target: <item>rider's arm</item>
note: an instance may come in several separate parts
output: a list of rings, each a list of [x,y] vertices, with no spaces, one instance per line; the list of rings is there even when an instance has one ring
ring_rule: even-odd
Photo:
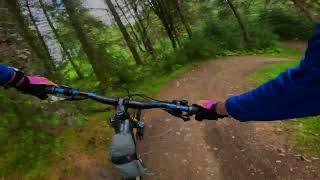
[[[2,86],[6,84],[10,81],[13,76],[14,72],[14,70],[10,67],[3,65],[0,64],[0,86]]]
[[[0,64],[0,86],[4,86],[9,88],[12,87],[16,88],[19,91],[26,94],[30,94],[35,96],[41,99],[43,99],[47,98],[46,87],[47,86],[55,86],[57,85],[46,78],[38,76],[25,76],[24,73],[19,70],[12,67],[7,66],[3,65]]]
[[[313,37],[309,41],[307,50],[304,58],[301,62],[300,66],[290,69],[280,75],[276,78],[259,87],[258,88],[244,94],[238,96],[230,97],[223,106],[225,106],[229,115],[241,121],[247,121],[256,120],[261,121],[278,120],[318,115],[320,114],[320,37],[320,22],[317,26],[317,30]]]

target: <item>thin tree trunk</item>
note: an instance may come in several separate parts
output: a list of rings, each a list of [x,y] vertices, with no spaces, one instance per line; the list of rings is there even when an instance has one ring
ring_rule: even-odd
[[[105,0],[105,1],[109,8],[120,30],[121,31],[124,38],[125,39],[128,46],[135,60],[136,64],[141,65],[142,63],[142,62],[141,58],[136,49],[135,45],[126,29],[122,22],[120,17],[115,8],[111,0]]]
[[[162,18],[162,19],[159,20],[162,22],[162,23],[166,31],[171,42],[172,46],[174,50],[177,50],[177,42],[175,36],[175,35],[172,30],[172,29],[169,24],[166,20]]]
[[[75,1],[73,0],[64,0],[64,4],[66,8],[66,10],[69,16],[70,21],[75,30],[76,33],[81,43],[83,49],[86,54],[95,74],[97,79],[100,83],[100,87],[102,90],[106,90],[108,86],[107,85],[108,80],[109,80],[107,72],[110,70],[109,65],[105,58],[107,57],[104,48],[103,48],[96,46],[95,42],[87,35],[84,28],[81,24],[81,21],[79,17],[81,17],[81,12],[77,9],[77,5]]]
[[[177,43],[176,39],[175,34],[173,31],[172,27],[170,25],[166,16],[166,13],[162,6],[160,1],[158,0],[150,0],[148,1],[152,9],[156,15],[157,15],[166,31],[169,38],[171,42],[172,46],[174,50],[177,50]]]
[[[179,35],[178,30],[177,30],[175,25],[174,18],[175,15],[172,15],[171,9],[173,8],[167,3],[169,2],[164,1],[160,1],[159,6],[160,4],[160,9],[161,7],[164,13],[163,14],[163,15],[165,19],[166,19],[170,29],[174,36],[174,38],[178,46],[181,47],[181,43],[179,39]]]
[[[126,14],[122,8],[122,6],[121,8],[117,0],[115,1],[117,6],[118,6],[118,10],[119,9],[126,20],[129,26],[136,41],[138,45],[138,48],[142,51],[144,52],[145,50],[141,47],[140,43],[141,45],[141,40],[138,36],[133,26],[130,22],[131,21],[127,18]]]
[[[129,1],[129,5],[127,0],[124,0],[125,5],[128,10],[133,18],[135,19],[136,25],[139,33],[142,38],[143,43],[148,53],[154,57],[155,57],[154,50],[152,43],[149,36],[147,28],[144,26],[143,21],[140,16],[138,12],[137,7],[132,1]],[[133,15],[129,8],[133,9],[134,14]]]
[[[0,8],[5,8],[5,3],[6,5],[5,1],[6,0],[0,0]]]
[[[29,29],[29,25],[28,21],[24,16],[21,10],[21,6],[18,0],[6,0],[9,10],[15,17],[17,21],[20,33],[29,45],[31,47],[32,51],[36,53],[37,57],[42,60],[43,63],[45,68],[47,69],[46,74],[50,79],[56,80],[59,76],[56,74],[55,67],[51,60],[50,56],[47,55],[43,49],[44,48],[37,38],[34,36],[33,32]]]
[[[169,26],[171,30],[172,31],[175,38],[175,42],[176,41],[178,46],[181,47],[181,42],[180,42],[178,30],[176,29],[175,24],[173,21],[174,20],[170,17],[168,18],[169,20]]]
[[[54,65],[53,58],[51,56],[49,49],[44,39],[38,26],[31,10],[30,5],[28,0],[25,0],[26,5],[28,12],[28,14],[32,23],[36,30],[37,34],[38,37],[45,51],[43,52],[45,53],[48,58],[49,56],[49,61],[44,64],[47,64],[47,68],[51,68],[49,70],[53,72],[56,72],[55,63]]]
[[[84,76],[83,75],[79,68],[75,63],[71,55],[65,45],[57,30],[56,29],[53,24],[48,13],[44,3],[43,0],[39,0],[40,5],[43,11],[48,23],[58,42],[59,42],[64,53],[67,57],[67,58],[70,62],[73,68],[77,74],[79,78],[79,79],[83,79]]]
[[[311,22],[315,22],[314,21],[313,17],[311,13],[308,9],[303,6],[299,0],[292,0],[292,1],[298,9],[300,9]]]
[[[20,33],[28,43],[31,48],[33,52],[35,52],[39,59],[40,58],[44,58],[43,54],[39,52],[41,52],[41,50],[39,48],[35,38],[34,37],[33,32],[31,32],[29,28],[29,24],[22,14],[20,7],[21,6],[18,0],[6,0],[9,10],[14,16],[17,21],[18,25],[18,28]]]
[[[243,32],[244,38],[247,43],[250,43],[250,35],[248,30],[241,16],[233,4],[232,0],[226,0],[226,1],[233,12]]]
[[[184,14],[182,12],[181,8],[181,4],[179,0],[175,0],[177,11],[178,14],[180,18],[182,23],[186,30],[190,39],[192,38],[192,32],[191,28],[189,24],[185,18]]]

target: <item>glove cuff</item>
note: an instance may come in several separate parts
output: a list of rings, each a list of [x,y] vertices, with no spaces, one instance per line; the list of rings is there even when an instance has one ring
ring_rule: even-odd
[[[229,117],[229,115],[225,115],[229,113],[226,113],[223,111],[221,109],[221,106],[218,105],[221,105],[224,106],[224,103],[220,102],[218,102],[214,104],[210,110],[215,112],[218,116],[218,118],[222,118]],[[218,109],[218,106],[219,106],[219,107],[220,109]]]
[[[23,72],[18,70],[14,70],[12,78],[7,82],[8,83],[3,86],[6,88],[8,88],[13,87],[19,89],[17,90],[22,90],[29,82],[28,78],[26,77],[25,76]]]
[[[12,87],[18,87],[21,85],[24,80],[24,76],[23,72],[14,70],[13,73],[12,77],[11,78],[11,79],[3,86],[7,88]]]

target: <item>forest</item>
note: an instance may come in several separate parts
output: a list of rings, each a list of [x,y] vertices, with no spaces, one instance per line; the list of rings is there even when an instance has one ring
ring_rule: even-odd
[[[57,83],[115,96],[126,95],[127,91],[155,96],[168,81],[197,65],[212,60],[231,56],[277,54],[288,52],[279,46],[283,41],[307,41],[312,34],[320,11],[320,0],[145,0],[62,0],[0,0],[0,63],[16,67],[28,74],[42,75]],[[98,152],[106,153],[108,141],[112,131],[106,124],[106,118],[112,111],[89,101],[73,103],[67,102],[56,104],[18,93],[12,89],[1,89],[0,100],[0,178],[9,179],[59,179],[59,176],[70,177],[76,176],[76,170],[68,157],[73,153],[91,155]],[[104,6],[94,7],[96,1]],[[315,143],[319,143],[320,137],[316,137]],[[301,51],[295,59],[303,55]],[[320,153],[319,147],[315,153]]]

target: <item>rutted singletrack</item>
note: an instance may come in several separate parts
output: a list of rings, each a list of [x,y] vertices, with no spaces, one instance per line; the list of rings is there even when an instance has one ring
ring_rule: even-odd
[[[320,172],[319,168],[319,163],[317,160],[310,162],[302,157],[291,152],[290,148],[287,144],[287,130],[285,122],[259,123],[240,123],[231,119],[226,119],[216,122],[197,122],[193,121],[185,123],[159,110],[153,110],[143,115],[147,122],[146,134],[144,140],[139,146],[139,150],[142,154],[142,158],[149,170],[148,171],[155,174],[145,179],[178,180],[183,180],[228,179],[241,179],[245,180],[252,179],[319,179]],[[245,56],[241,57],[230,57],[215,61],[212,61],[195,67],[187,73],[170,82],[157,97],[163,99],[187,99],[192,102],[202,99],[212,98],[213,99],[222,100],[229,96],[243,92],[249,88],[248,81],[248,75],[254,70],[266,64],[281,61],[286,61],[287,59],[270,58],[251,56]]]

